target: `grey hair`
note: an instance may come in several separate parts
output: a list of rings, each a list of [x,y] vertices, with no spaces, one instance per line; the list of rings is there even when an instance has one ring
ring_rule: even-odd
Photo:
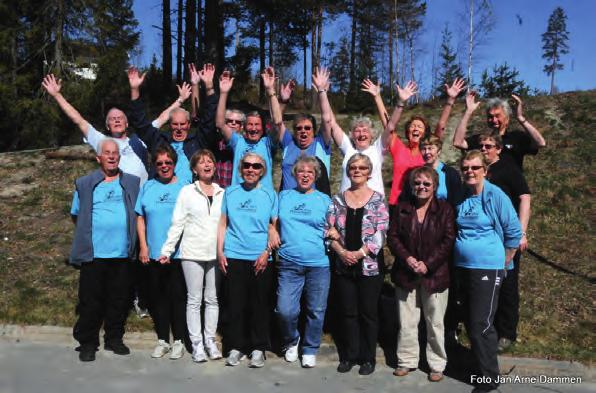
[[[241,174],[243,164],[246,159],[250,157],[254,157],[258,158],[260,162],[263,166],[263,171],[259,180],[263,178],[267,173],[267,165],[263,157],[258,154],[251,152],[249,152],[245,154],[244,155],[239,162],[238,169],[238,170]]]
[[[191,119],[190,113],[186,110],[183,108],[178,107],[180,108],[175,108],[170,111],[169,114],[168,122],[171,122],[173,115],[177,113],[184,113],[184,114],[188,123]]]
[[[113,143],[116,147],[118,151],[118,155],[120,155],[120,147],[119,145],[115,139],[110,137],[106,137],[102,139],[101,139],[98,144],[97,154],[98,156],[102,154],[104,145],[108,142]]]
[[[297,176],[298,166],[303,165],[311,165],[315,172],[315,180],[319,179],[321,173],[321,169],[319,161],[313,156],[302,155],[297,159],[292,168],[292,173],[295,178]]]
[[[240,119],[243,124],[245,124],[246,120],[246,116],[245,113],[239,110],[235,109],[227,109],[225,113],[225,118],[227,119],[230,114],[236,114],[240,115]]]
[[[109,109],[106,115],[105,122],[105,124],[106,130],[111,131],[109,128],[108,121],[110,112],[114,110],[116,110],[120,111],[123,115],[125,123],[128,125],[128,121],[127,116],[125,112],[119,108],[115,107],[113,107]]]
[[[346,165],[345,171],[348,172],[351,165],[353,163],[360,160],[364,161],[369,168],[369,174],[371,174],[373,169],[373,165],[371,159],[367,155],[360,153],[356,153],[350,157]]]
[[[488,98],[486,105],[486,112],[496,108],[502,108],[505,114],[508,118],[511,116],[511,108],[507,100],[502,99],[500,98],[494,97],[489,99]]]
[[[369,117],[365,116],[360,116],[352,119],[350,124],[350,128],[351,132],[357,127],[363,127],[367,128],[370,132],[371,136],[371,140],[374,141],[376,138],[378,134],[378,130],[374,127],[374,125],[372,121]]]

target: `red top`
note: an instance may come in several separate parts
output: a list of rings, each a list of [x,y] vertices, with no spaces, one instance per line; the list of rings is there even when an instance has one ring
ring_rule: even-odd
[[[393,160],[393,178],[391,191],[388,204],[392,205],[396,205],[403,188],[404,176],[410,169],[424,165],[424,161],[420,152],[416,154],[412,154],[412,151],[403,143],[399,137],[395,136],[390,146],[390,150]]]

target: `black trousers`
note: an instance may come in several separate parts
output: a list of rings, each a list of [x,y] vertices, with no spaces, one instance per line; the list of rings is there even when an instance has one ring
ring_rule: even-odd
[[[499,372],[497,353],[497,334],[493,323],[499,299],[500,288],[505,275],[505,270],[495,269],[475,269],[457,268],[456,272],[461,288],[461,301],[464,308],[468,310],[465,322],[467,332],[470,339],[472,351],[476,359],[480,375],[489,378],[489,382],[481,384],[488,388],[495,388],[499,385],[497,379]]]
[[[499,302],[494,323],[499,338],[506,338],[515,341],[517,337],[517,330],[519,319],[519,303],[520,299],[519,290],[519,277],[521,253],[517,251],[513,259],[514,265],[513,269],[507,271],[507,275],[502,284],[499,298]]]
[[[84,347],[99,348],[99,332],[103,323],[105,335],[104,342],[121,341],[124,334],[124,328],[128,313],[131,295],[129,277],[131,263],[129,259],[96,259],[90,262],[82,264],[80,271],[78,298],[79,302],[77,307],[79,316],[73,330],[73,337]]]
[[[267,269],[255,276],[254,261],[234,259],[228,258],[225,292],[227,313],[228,318],[226,332],[224,339],[227,348],[239,350],[244,353],[249,353],[253,350],[259,350],[264,351],[269,349],[270,323],[273,306],[273,297],[272,292],[275,274],[272,262],[268,262]]]
[[[162,265],[158,261],[152,260],[148,264],[143,267],[146,271],[144,275],[147,280],[149,311],[154,323],[155,330],[159,339],[169,342],[170,330],[171,329],[174,340],[184,340],[186,335],[186,303],[187,289],[181,265],[180,260],[174,260],[169,264]]]
[[[336,307],[338,319],[337,330],[339,342],[337,343],[340,361],[365,362],[375,363],[377,338],[379,329],[378,320],[378,306],[383,280],[383,274],[375,276],[349,275],[336,274],[333,281],[337,304]]]

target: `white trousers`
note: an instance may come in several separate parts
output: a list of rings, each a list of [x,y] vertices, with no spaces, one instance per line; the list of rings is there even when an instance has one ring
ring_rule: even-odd
[[[215,339],[219,313],[218,294],[219,281],[220,281],[219,270],[216,261],[201,261],[181,260],[182,267],[187,287],[187,296],[186,317],[189,334],[194,350],[203,344],[203,328],[201,318],[201,307],[204,298],[205,308],[205,319],[204,336],[205,340]]]
[[[398,367],[411,368],[418,368],[419,357],[418,327],[421,308],[425,319],[427,335],[426,358],[432,372],[443,372],[446,366],[447,358],[444,342],[444,316],[446,311],[448,298],[448,289],[438,293],[429,294],[421,285],[410,292],[396,286],[396,294],[400,327],[398,337],[398,348],[397,352],[398,362]]]

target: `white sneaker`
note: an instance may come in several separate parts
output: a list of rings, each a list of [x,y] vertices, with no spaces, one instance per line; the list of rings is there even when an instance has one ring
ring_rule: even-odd
[[[285,360],[288,362],[294,362],[298,359],[298,355],[299,339],[298,342],[294,345],[287,347],[286,351],[285,352]]]
[[[217,344],[214,339],[207,339],[205,343],[205,349],[209,357],[209,359],[214,360],[220,359],[222,358],[222,354],[220,350],[218,348]]]
[[[184,353],[184,345],[181,340],[175,340],[171,348],[171,352],[169,358],[169,359],[174,360],[178,359],[182,357]]]
[[[316,355],[311,355],[303,354],[302,357],[302,367],[305,368],[312,368],[316,366]]]
[[[197,363],[207,362],[207,357],[203,348],[202,345],[195,348],[192,355],[192,360]]]
[[[171,348],[169,344],[163,340],[159,339],[157,345],[154,349],[152,354],[151,355],[152,358],[160,358],[170,351]]]
[[[251,358],[249,363],[249,367],[252,368],[261,368],[264,366],[265,362],[265,356],[263,351],[257,350],[253,350],[251,354]]]
[[[231,366],[236,366],[244,359],[245,359],[246,355],[239,351],[235,349],[232,349],[229,353],[228,357],[226,360],[226,365]]]

